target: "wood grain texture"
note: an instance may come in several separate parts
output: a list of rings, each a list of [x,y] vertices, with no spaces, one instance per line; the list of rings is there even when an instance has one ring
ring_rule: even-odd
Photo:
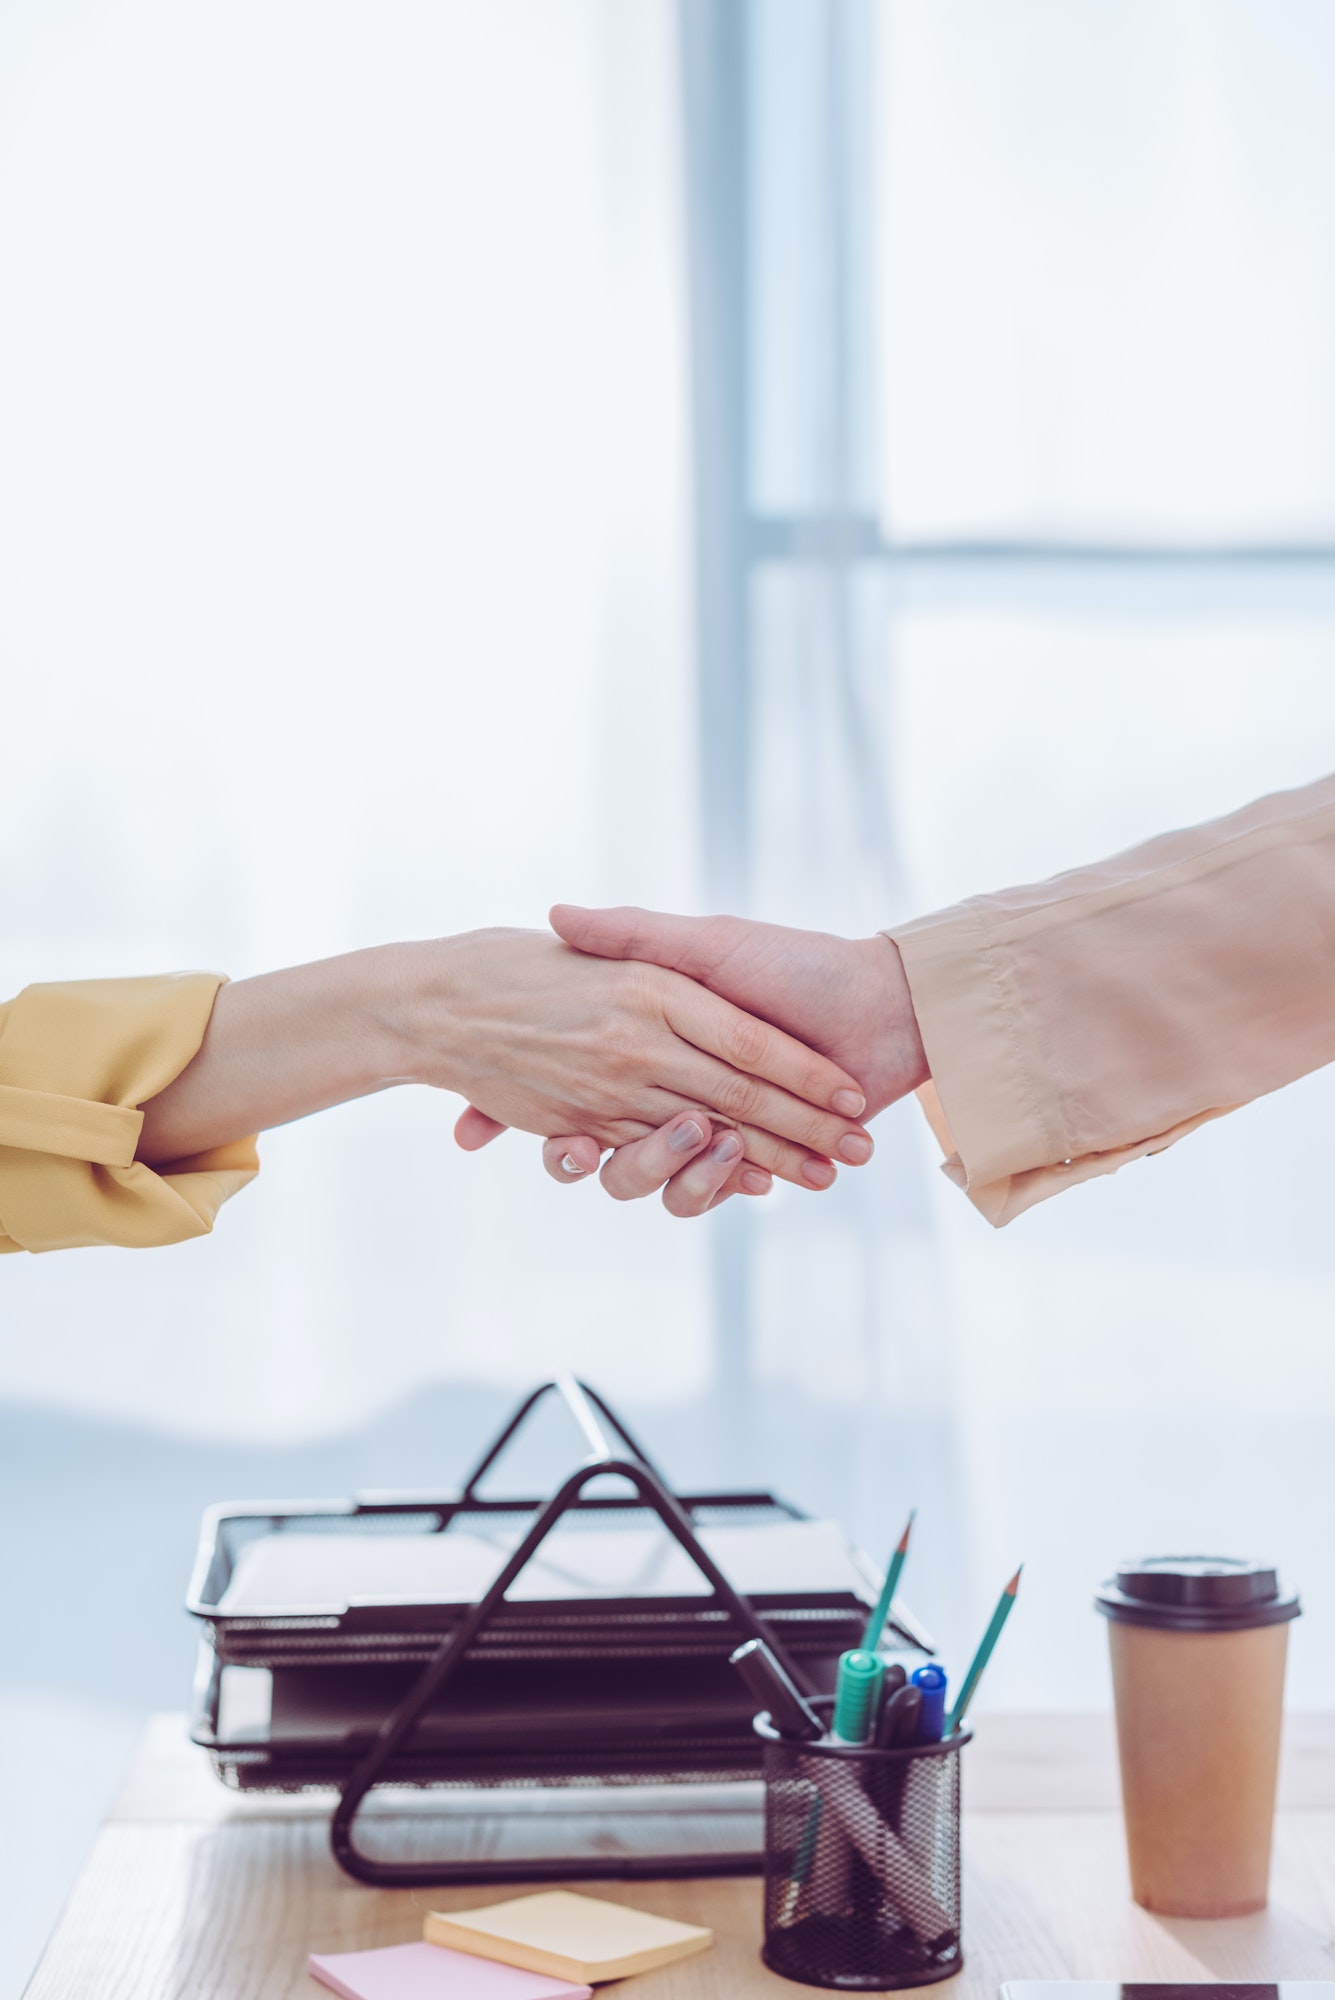
[[[343,1877],[328,1854],[325,1799],[238,1799],[218,1786],[186,1743],[180,1718],[157,1718],[110,1819],[101,1832],[28,1994],[38,2000],[319,2000],[304,1967],[308,1951],[343,1951],[416,1939],[428,1907],[467,1907],[517,1890],[372,1891]],[[987,1807],[965,1812],[964,1973],[945,1990],[963,2000],[993,2000],[1000,1980],[1021,1978],[1220,1979],[1335,1978],[1335,1814],[1331,1798],[1280,1814],[1271,1908],[1255,1917],[1209,1923],[1155,1918],[1129,1902],[1119,1814],[1102,1803],[1072,1804],[1069,1797],[1094,1799],[1101,1731],[1094,1723],[992,1718],[979,1736],[976,1790],[986,1793]],[[634,2000],[740,2000],[795,1991],[760,1965],[760,1886],[756,1880],[570,1884],[715,1930],[715,1949],[637,1980]],[[1335,1727],[1325,1717],[1291,1733],[1319,1768],[1335,1766]],[[427,1836],[418,1815],[395,1822],[395,1836],[410,1846]],[[1064,1775],[1051,1753],[1055,1737],[1065,1741],[1071,1762]],[[1305,1800],[1321,1789],[1311,1771],[1296,1789]],[[1055,1793],[1069,1800],[1060,1810],[1041,1803]]]

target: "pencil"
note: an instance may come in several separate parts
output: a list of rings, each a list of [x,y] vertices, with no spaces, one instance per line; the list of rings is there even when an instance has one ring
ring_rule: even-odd
[[[907,1553],[911,1533],[917,1509],[911,1511],[900,1539],[892,1555],[883,1586],[875,1607],[867,1620],[861,1644],[863,1650],[874,1651],[878,1648]]]
[[[823,1800],[818,1789],[808,1810],[808,1815],[800,1841],[779,1921],[784,1928],[792,1925],[800,1899],[802,1890],[811,1871],[822,1814]]]
[[[1023,1565],[1021,1565],[1003,1591],[987,1629],[972,1661],[946,1725],[945,1735],[948,1736],[958,1729],[989,1661],[1008,1616],[1014,1604]]]

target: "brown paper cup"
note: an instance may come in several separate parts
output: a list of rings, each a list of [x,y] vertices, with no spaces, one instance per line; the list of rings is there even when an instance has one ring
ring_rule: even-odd
[[[1097,1605],[1108,1617],[1122,1789],[1132,1895],[1144,1908],[1181,1917],[1222,1917],[1258,1911],[1267,1901],[1289,1620],[1297,1612],[1297,1598],[1281,1599],[1273,1571],[1271,1595],[1214,1607],[1214,1629],[1208,1629],[1209,1604],[1137,1600],[1135,1579],[1147,1566],[1129,1566],[1117,1578],[1130,1592],[1107,1586]],[[1150,1570],[1160,1580],[1168,1563],[1205,1559],[1160,1559]]]

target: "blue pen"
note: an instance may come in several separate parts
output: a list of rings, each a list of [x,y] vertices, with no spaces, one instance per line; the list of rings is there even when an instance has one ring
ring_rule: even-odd
[[[916,1740],[920,1742],[940,1741],[944,1733],[947,1676],[941,1667],[933,1663],[929,1663],[915,1670],[911,1677],[911,1684],[920,1690],[922,1698],[918,1721]]]

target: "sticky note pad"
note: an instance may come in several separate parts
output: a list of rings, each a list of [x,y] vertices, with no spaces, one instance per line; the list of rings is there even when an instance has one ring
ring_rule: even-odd
[[[622,1905],[567,1891],[538,1893],[472,1910],[428,1914],[424,1934],[430,1942],[572,1981],[590,1983],[617,1979],[656,1968],[711,1946],[713,1932]]]
[[[590,1986],[461,1953],[426,1942],[413,1942],[389,1947],[339,1954],[311,1954],[307,1962],[310,1974],[345,2000],[592,2000]]]

